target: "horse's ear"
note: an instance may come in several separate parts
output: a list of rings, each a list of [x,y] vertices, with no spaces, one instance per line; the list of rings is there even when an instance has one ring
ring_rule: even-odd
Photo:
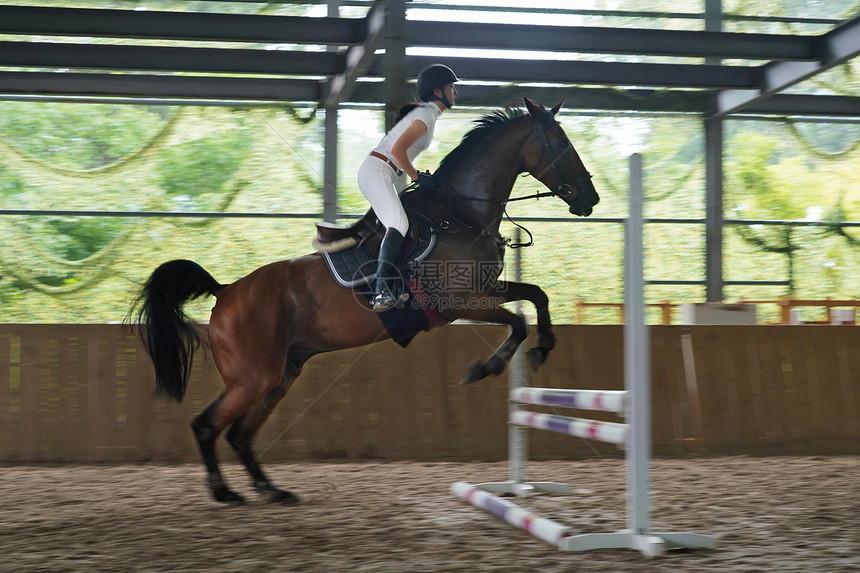
[[[524,101],[526,108],[531,116],[537,119],[541,119],[546,113],[546,108],[540,103],[527,97],[524,97]]]
[[[555,116],[564,104],[564,99],[562,99],[558,104],[551,109],[551,112],[553,116]]]

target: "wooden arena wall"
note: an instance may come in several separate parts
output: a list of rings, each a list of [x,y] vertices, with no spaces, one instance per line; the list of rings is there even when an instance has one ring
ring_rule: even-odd
[[[651,328],[653,453],[660,456],[712,454],[791,455],[860,454],[860,328],[849,326],[655,326]],[[307,364],[301,377],[260,433],[256,445],[263,461],[331,458],[493,460],[506,458],[507,374],[465,387],[457,383],[470,360],[487,357],[507,334],[502,327],[457,324],[421,335],[405,350],[390,342],[316,357]],[[221,381],[212,361],[197,355],[185,402],[178,404],[154,396],[152,365],[134,337],[121,325],[5,325],[0,325],[0,462],[197,461],[198,455],[188,422],[220,393]],[[530,378],[533,386],[603,389],[623,389],[623,330],[621,326],[567,325],[556,327],[558,345],[541,371]],[[620,455],[616,447],[534,430],[530,438],[533,457],[571,458]],[[561,414],[612,420],[614,416],[559,410]],[[222,443],[223,458],[233,459]]]

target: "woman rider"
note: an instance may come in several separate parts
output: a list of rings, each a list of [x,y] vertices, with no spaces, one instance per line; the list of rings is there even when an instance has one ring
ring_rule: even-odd
[[[379,312],[387,310],[399,302],[408,299],[408,293],[400,293],[399,273],[395,262],[400,253],[403,240],[409,227],[408,219],[399,197],[399,177],[403,173],[423,187],[432,189],[434,182],[429,172],[420,173],[413,164],[416,157],[430,146],[434,134],[435,122],[442,112],[454,105],[457,95],[454,83],[459,80],[451,69],[441,64],[434,64],[422,70],[418,75],[416,89],[421,103],[404,105],[401,109],[396,123],[364,161],[358,171],[358,183],[361,191],[370,203],[377,217],[386,229],[380,248],[374,295],[372,302],[373,310]]]

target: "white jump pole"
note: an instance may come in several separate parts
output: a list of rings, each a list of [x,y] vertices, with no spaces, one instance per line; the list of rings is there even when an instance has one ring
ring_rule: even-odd
[[[565,493],[569,490],[565,484],[550,485],[548,490],[542,484],[532,483],[527,480],[526,467],[526,461],[528,457],[528,428],[510,422],[508,426],[509,448],[509,481],[497,484],[488,483],[483,485],[484,489],[501,493],[509,493],[522,497],[527,496],[535,491],[551,491]],[[509,390],[513,392],[525,386],[527,379],[527,362],[524,348],[527,344],[521,344],[511,361],[509,377]],[[520,414],[522,406],[513,400],[509,400],[509,420]]]
[[[642,155],[634,154],[629,157],[629,211],[625,229],[625,251],[624,268],[626,321],[624,331],[625,382],[628,404],[627,422],[633,428],[625,454],[627,469],[628,507],[628,526],[631,532],[639,535],[649,530],[649,508],[648,503],[650,446],[650,363],[648,331],[645,322],[643,251],[643,208]]]
[[[528,457],[528,438],[526,429],[509,423],[508,429],[509,469],[509,481],[512,486],[508,489],[504,488],[500,491],[524,495],[517,484],[523,484],[526,480],[526,473],[525,462]],[[527,385],[527,362],[525,355],[526,339],[517,349],[509,365],[509,392]],[[515,249],[515,273],[514,280],[519,283],[522,279],[522,249]],[[509,401],[509,420],[521,408],[516,402]],[[515,230],[515,240],[517,244],[521,243],[521,231],[518,226]],[[515,313],[522,314],[522,302],[518,300],[515,304]]]
[[[626,391],[606,391],[571,389],[548,389],[542,388],[520,387],[511,390],[511,398],[514,402],[526,404],[551,406],[621,413],[625,412]]]

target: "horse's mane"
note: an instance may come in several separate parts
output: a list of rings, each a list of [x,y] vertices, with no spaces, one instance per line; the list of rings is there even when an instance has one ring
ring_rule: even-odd
[[[465,158],[486,139],[517,120],[525,116],[526,112],[519,108],[508,107],[503,109],[496,110],[475,121],[475,127],[465,134],[460,144],[445,156],[436,171],[437,175],[444,179],[459,167]]]

